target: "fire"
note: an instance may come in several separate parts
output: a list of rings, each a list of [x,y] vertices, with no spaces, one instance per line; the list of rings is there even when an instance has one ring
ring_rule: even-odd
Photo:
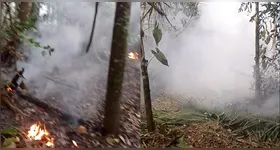
[[[11,87],[8,86],[7,89],[8,93],[10,91],[12,91]]]
[[[78,148],[78,147],[77,143],[73,140],[72,141],[73,145]]]
[[[128,55],[128,58],[132,59],[136,59],[137,61],[138,57],[138,53],[134,52],[130,52]]]
[[[41,122],[37,123],[31,126],[29,131],[28,132],[27,137],[31,140],[39,141],[44,143],[45,141],[46,146],[52,148],[54,148],[54,139],[49,137],[50,134],[49,133],[46,129],[45,125],[43,129],[41,126]]]

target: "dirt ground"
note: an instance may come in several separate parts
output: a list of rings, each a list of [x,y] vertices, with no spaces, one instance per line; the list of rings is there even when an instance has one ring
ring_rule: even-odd
[[[140,77],[139,64],[134,60],[127,60],[125,75],[123,86],[121,109],[121,114],[120,133],[118,137],[103,137],[101,134],[103,115],[102,103],[104,99],[104,96],[99,96],[99,108],[95,105],[90,103],[90,100],[86,103],[82,100],[80,101],[80,105],[88,104],[86,108],[80,106],[82,110],[90,110],[82,116],[81,117],[86,120],[83,125],[86,129],[86,133],[77,133],[76,126],[73,126],[67,122],[60,119],[55,112],[43,109],[28,102],[22,99],[16,99],[15,105],[23,111],[27,116],[20,117],[15,115],[4,106],[1,105],[1,114],[0,118],[1,126],[1,130],[13,126],[23,131],[27,131],[31,125],[39,121],[43,124],[45,124],[47,129],[50,133],[50,137],[54,138],[55,148],[71,148],[73,145],[72,140],[76,141],[80,148],[93,148],[97,147],[102,148],[110,147],[129,148],[140,148]],[[106,82],[103,81],[108,76],[103,76],[99,79],[98,83],[93,90],[98,95],[105,95]],[[50,100],[53,106],[61,109],[59,99],[54,99],[58,101]],[[92,115],[90,109],[95,109]],[[20,147],[25,147],[23,142]]]

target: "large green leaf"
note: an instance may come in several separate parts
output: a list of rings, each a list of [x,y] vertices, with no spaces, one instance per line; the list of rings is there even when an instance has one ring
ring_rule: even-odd
[[[153,31],[153,36],[157,46],[158,46],[158,45],[162,38],[162,33],[161,29],[160,29],[158,24],[156,22],[155,27]]]
[[[164,65],[169,66],[168,63],[168,61],[164,54],[157,48],[156,47],[156,51],[152,50],[151,51],[157,59],[158,60]]]

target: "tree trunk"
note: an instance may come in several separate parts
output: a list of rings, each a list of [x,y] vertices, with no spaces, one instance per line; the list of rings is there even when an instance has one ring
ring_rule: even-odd
[[[120,113],[120,102],[122,86],[124,76],[124,72],[127,48],[127,37],[128,33],[127,28],[129,21],[130,15],[130,11],[131,3],[123,2],[117,2],[116,7],[114,26],[113,32],[113,36],[111,48],[111,52],[108,77],[107,85],[107,89],[105,105],[104,131],[104,134],[114,134],[114,135],[118,134],[119,129]]]
[[[260,65],[260,57],[259,46],[260,48],[259,41],[260,37],[259,26],[260,23],[259,18],[259,2],[254,3],[256,4],[255,11],[256,9],[256,19],[255,36],[255,65],[254,69],[255,73],[255,94],[256,98],[260,100],[261,98],[261,82]]]
[[[155,126],[153,118],[152,106],[151,101],[150,87],[148,71],[148,62],[145,58],[144,47],[143,41],[144,33],[141,27],[141,43],[140,47],[141,51],[141,67],[143,90],[145,106],[146,118],[147,123],[147,127],[149,132],[153,132],[155,130]]]
[[[31,14],[32,12],[32,3],[28,2],[20,2],[19,6],[18,7],[18,17],[21,23],[22,22],[23,22],[27,20]]]

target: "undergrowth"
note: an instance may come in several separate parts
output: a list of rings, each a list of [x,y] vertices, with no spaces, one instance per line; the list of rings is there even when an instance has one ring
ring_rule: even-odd
[[[210,122],[210,126],[216,122],[224,131],[231,135],[226,138],[233,139],[240,141],[241,140],[248,145],[250,145],[246,147],[273,147],[273,145],[280,145],[280,130],[279,117],[271,117],[259,116],[248,113],[249,114],[242,113],[238,114],[239,110],[232,111],[229,106],[226,112],[216,110],[212,111],[202,108],[194,104],[189,103],[184,105],[180,104],[180,109],[175,111],[161,110],[154,110],[154,118],[157,126],[157,130],[153,133],[147,133],[145,121],[141,121],[144,123],[141,125],[142,133],[142,137],[141,141],[144,148],[150,141],[161,138],[161,136],[166,136],[168,140],[161,140],[166,145],[161,147],[170,147],[170,143],[172,143],[176,140],[174,147],[178,147],[178,144],[182,146],[182,141],[189,141],[181,139],[185,137],[191,135],[184,135],[184,131],[188,132],[188,126],[194,124],[198,126],[203,126],[209,122]],[[152,140],[148,140],[148,136],[152,135],[159,134]],[[255,144],[248,144],[249,142],[253,143],[253,140]],[[178,130],[175,135],[174,130]],[[159,145],[155,146],[155,142],[153,147],[158,147]],[[190,145],[186,146],[183,147],[190,147]],[[172,135],[169,133],[172,132]]]

